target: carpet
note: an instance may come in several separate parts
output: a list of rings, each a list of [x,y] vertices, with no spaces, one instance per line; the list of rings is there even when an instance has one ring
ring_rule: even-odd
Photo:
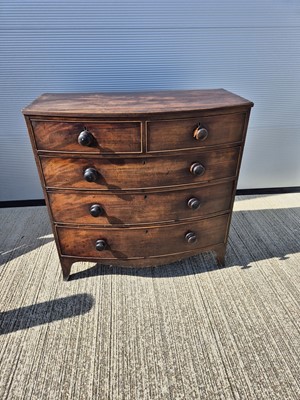
[[[207,253],[162,267],[146,269],[131,269],[113,268],[85,262],[73,264],[70,282],[63,282],[57,253],[45,207],[7,208],[0,210],[1,243],[0,284],[0,399],[140,400],[271,399],[300,399],[300,306],[300,193],[274,195],[244,196],[236,197],[228,244],[226,267],[219,270],[211,253]]]

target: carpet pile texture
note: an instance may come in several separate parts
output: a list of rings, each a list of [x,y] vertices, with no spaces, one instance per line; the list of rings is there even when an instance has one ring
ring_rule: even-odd
[[[236,198],[229,238],[226,268],[217,268],[214,257],[208,253],[162,267],[147,269],[130,269],[112,268],[85,262],[73,264],[71,281],[63,283],[58,257],[45,207],[8,208],[0,210],[1,247],[0,280],[0,399],[5,400],[23,399],[84,400],[148,400],[281,399],[300,399],[300,193],[274,195],[240,196]]]

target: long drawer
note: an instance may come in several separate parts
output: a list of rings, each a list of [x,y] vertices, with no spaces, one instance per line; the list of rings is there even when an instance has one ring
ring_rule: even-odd
[[[61,188],[96,189],[108,190],[121,189],[147,188],[165,186],[176,186],[186,184],[192,184],[204,182],[236,176],[240,147],[235,147],[214,151],[208,151],[195,153],[178,157],[171,156],[163,157],[121,158],[72,158],[41,156],[42,169],[44,174],[46,187]]]
[[[99,228],[95,229],[87,228],[57,227],[57,233],[59,238],[61,251],[62,255],[88,258],[111,259],[126,259],[143,258],[187,252],[195,249],[223,243],[225,239],[229,215],[228,214],[193,222],[180,223],[164,226],[119,229],[117,228]]]
[[[36,144],[38,150],[87,153],[98,153],[102,154],[121,153],[141,153],[141,123],[139,122],[80,122],[71,122],[44,120],[32,120],[31,123],[34,131]]]
[[[149,193],[116,193],[100,192],[96,193],[84,192],[70,192],[52,191],[48,193],[50,203],[54,222],[80,224],[98,224],[102,225],[117,224],[137,224],[170,221],[197,218],[211,214],[227,210],[231,207],[231,197],[233,192],[234,182],[230,182],[190,189]]]

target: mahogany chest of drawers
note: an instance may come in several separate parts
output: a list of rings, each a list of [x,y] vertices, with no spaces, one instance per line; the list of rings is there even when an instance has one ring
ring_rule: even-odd
[[[23,110],[27,125],[61,263],[64,279],[68,279],[72,263],[83,260],[112,265],[142,267],[166,264],[205,251],[215,251],[219,264],[223,265],[234,198],[250,112],[253,103],[223,89],[209,90],[167,91],[134,93],[44,94]]]

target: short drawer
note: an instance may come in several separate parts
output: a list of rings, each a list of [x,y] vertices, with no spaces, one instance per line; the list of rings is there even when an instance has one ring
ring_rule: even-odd
[[[202,217],[230,209],[232,196],[234,185],[234,181],[226,183],[182,190],[148,193],[131,193],[124,194],[120,193],[116,194],[112,193],[84,193],[49,192],[48,195],[54,221],[64,223],[112,225],[117,224],[141,224],[159,222],[175,221]]]
[[[131,158],[72,158],[41,156],[40,158],[45,179],[46,187],[61,188],[96,189],[107,190],[121,189],[150,188],[164,186],[176,186],[206,182],[217,179],[232,177],[236,176],[240,147],[235,147],[216,151],[202,152],[177,157],[171,156],[157,157]]]
[[[34,132],[37,149],[39,150],[71,152],[96,153],[106,154],[115,153],[137,153],[141,152],[141,126],[140,122],[78,122],[49,121],[32,120],[31,122]]]
[[[163,255],[168,255],[186,252],[224,242],[227,228],[228,218],[228,214],[211,218],[195,222],[191,222],[161,226],[137,228],[128,228],[124,229],[112,228],[83,229],[67,227],[58,227],[57,231],[60,244],[61,254],[78,257],[108,259],[144,258]]]
[[[243,134],[245,118],[245,113],[229,114],[211,116],[189,119],[163,120],[151,121],[147,123],[147,148],[149,152],[184,149],[190,149],[203,147],[241,142],[243,138]]]

